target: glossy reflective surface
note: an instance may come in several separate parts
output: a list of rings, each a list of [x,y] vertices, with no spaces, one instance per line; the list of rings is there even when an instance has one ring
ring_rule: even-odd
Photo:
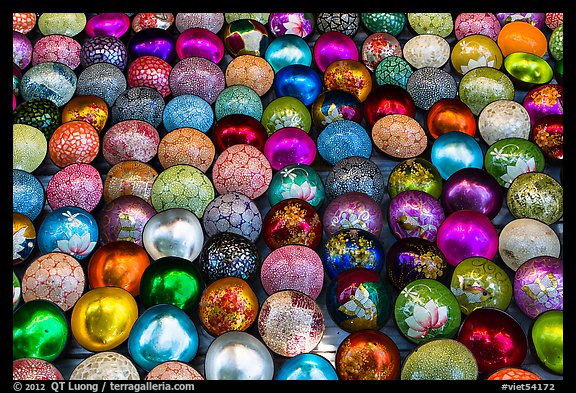
[[[480,67],[491,67],[497,69],[501,69],[503,62],[503,58],[502,53],[495,41],[486,35],[476,34],[471,34],[459,40],[452,49],[450,57],[452,65],[457,72],[462,75],[475,68]]]
[[[227,24],[223,32],[223,41],[228,52],[234,57],[241,55],[248,55],[263,56],[270,41],[269,35],[265,26],[261,23],[252,19],[240,19]]]
[[[452,338],[456,336],[461,322],[460,308],[456,298],[444,284],[434,279],[422,278],[409,282],[399,293],[394,305],[394,313],[396,324],[403,335],[412,342],[419,344],[438,338]]]
[[[486,307],[496,308],[505,311],[511,303],[513,293],[512,283],[505,270],[489,259],[481,257],[470,257],[459,263],[453,271],[450,286],[451,291],[456,297],[463,313],[467,315],[479,308]]]
[[[477,129],[476,120],[470,109],[458,99],[452,98],[446,98],[438,101],[430,108],[427,114],[426,123],[427,128],[431,136],[435,139],[444,134],[453,131],[460,131],[474,137]]]
[[[130,29],[130,18],[124,13],[101,13],[92,17],[86,22],[85,31],[88,36],[91,37],[102,35],[108,35],[120,38]]]
[[[382,232],[384,221],[383,212],[381,206],[371,197],[362,192],[352,191],[338,196],[329,202],[324,210],[322,219],[324,230],[329,236],[342,229],[353,228],[365,230],[377,236]]]
[[[543,32],[532,24],[521,21],[513,21],[504,25],[501,30],[497,40],[498,45],[501,49],[502,53],[505,57],[514,52],[523,52],[532,53],[540,57],[544,56],[547,50],[547,39]]]
[[[132,328],[128,342],[128,350],[132,359],[142,368],[149,371],[158,365],[169,360],[175,360],[187,363],[195,357],[198,350],[199,340],[198,332],[194,324],[188,315],[176,306],[165,304],[159,304],[148,309],[140,315]]]
[[[436,238],[439,225],[444,221],[446,215],[443,207],[441,201],[425,191],[415,190],[404,190],[391,199],[387,214],[388,224],[394,236],[400,239],[405,238],[413,237],[425,239],[434,242]]]
[[[134,324],[138,316],[138,306],[133,296],[127,291],[118,287],[101,287],[87,291],[79,298],[72,311],[71,322],[72,333],[76,341],[83,347],[90,351],[106,351],[117,347],[128,339]]]
[[[13,344],[13,359],[33,357],[51,362],[59,356],[65,348],[68,342],[69,330],[69,326],[65,315],[60,307],[56,306],[53,302],[46,300],[33,300],[24,304],[13,313],[13,334],[12,338]]]
[[[297,198],[302,199],[309,203],[316,208],[322,206],[326,198],[326,194],[324,184],[318,173],[313,167],[303,164],[295,164],[286,166],[274,174],[267,192],[270,205],[273,206],[283,200],[291,198]]]
[[[311,66],[313,58],[312,55],[312,51],[305,40],[297,35],[291,34],[287,34],[273,39],[268,46],[264,55],[265,58],[272,67],[276,73],[287,67],[296,65]]]
[[[224,277],[215,281],[208,286],[202,294],[199,304],[198,310],[202,326],[215,337],[230,331],[246,331],[256,321],[259,309],[259,302],[256,295],[248,283],[241,278],[233,277]]]
[[[307,165],[311,165],[316,158],[317,148],[315,143],[311,136],[305,131],[299,128],[293,127],[286,127],[276,131],[268,137],[264,145],[263,152],[270,163],[272,169],[279,170],[289,165],[302,164]]]
[[[474,355],[478,363],[478,368],[481,373],[489,374],[503,367],[518,367],[523,363],[528,351],[527,338],[522,328],[514,318],[504,311],[492,308],[481,308],[475,310],[464,319],[458,333],[458,340],[468,348]]]
[[[366,120],[368,127],[372,128],[376,121],[387,115],[396,114],[402,114],[414,118],[416,113],[416,107],[413,98],[405,89],[395,85],[387,84],[377,86],[373,88],[363,105],[364,116]]]
[[[430,155],[432,164],[436,167],[444,180],[446,180],[459,170],[467,168],[471,168],[482,169],[484,156],[480,144],[471,136],[461,132],[449,132],[437,138],[433,143]]]
[[[94,288],[108,286],[115,286],[120,287],[128,291],[134,296],[138,296],[141,276],[150,263],[150,259],[144,248],[130,241],[115,241],[107,244],[98,248],[92,256],[88,265],[88,275],[90,286]]]
[[[326,90],[343,90],[351,93],[357,97],[360,102],[364,102],[372,89],[372,76],[366,66],[357,60],[349,59],[344,60],[337,60],[331,63],[326,69],[324,73],[324,86]]]
[[[247,332],[238,332],[234,331],[225,333],[215,339],[210,345],[206,353],[205,368],[205,375],[207,380],[272,380],[274,375],[274,363],[270,352],[263,342]]]
[[[426,159],[419,157],[403,160],[393,168],[388,179],[388,194],[392,199],[401,192],[408,190],[419,190],[427,193],[438,199],[442,193],[443,181],[441,175],[435,165]]]
[[[63,252],[70,255],[79,260],[85,259],[94,249],[98,240],[99,234],[97,222],[94,217],[88,212],[80,208],[69,206],[53,210],[44,220],[37,230],[37,239],[39,248],[42,253],[55,252]]]
[[[322,81],[322,75],[308,65],[294,64],[288,64],[276,73],[274,83],[274,89],[277,97],[288,96],[292,96],[301,101],[304,105],[308,106],[312,104],[323,90]]]
[[[214,141],[214,145],[218,152],[220,153],[230,146],[237,144],[249,144],[263,151],[268,135],[263,125],[255,118],[246,114],[229,114],[219,119],[214,125],[211,131],[211,140]]]
[[[33,223],[26,215],[13,211],[13,265],[15,265],[24,262],[32,253],[36,244],[36,231]]]
[[[538,359],[545,368],[554,373],[563,375],[563,339],[564,335],[563,326],[563,311],[555,310],[545,312],[538,316],[531,326],[529,333],[529,340],[531,347],[535,352]]]
[[[544,116],[535,122],[532,129],[532,136],[536,145],[540,148],[547,158],[554,162],[555,161],[564,159],[563,149],[564,145],[563,122],[563,115],[556,115]]]
[[[321,248],[320,253],[325,269],[332,280],[339,274],[352,268],[360,267],[368,269],[379,273],[384,266],[384,249],[382,244],[376,236],[369,232],[360,229],[349,228],[342,229],[334,233]]]
[[[143,246],[150,255],[152,259],[156,260],[162,257],[173,256],[184,258],[192,261],[196,259],[200,254],[204,240],[203,231],[199,219],[191,212],[185,209],[169,209],[152,216],[145,225],[142,235]]]
[[[407,285],[413,281],[426,278],[436,280],[444,284],[448,282],[449,268],[445,256],[435,243],[432,241],[416,237],[406,237],[398,240],[390,247],[386,256],[386,270],[388,278],[397,290],[401,290]]]
[[[494,219],[501,209],[503,205],[504,197],[500,184],[487,172],[479,168],[464,168],[457,171],[450,176],[444,184],[442,196],[442,201],[446,214],[450,214],[455,211],[460,210],[473,210],[484,214],[491,219]]]
[[[131,58],[134,59],[144,56],[155,56],[169,63],[176,58],[176,42],[172,35],[164,29],[156,28],[149,28],[140,31],[132,36],[127,43],[127,50]]]
[[[274,378],[276,380],[337,380],[338,376],[333,365],[325,358],[320,355],[312,353],[307,354],[301,354],[287,360],[279,369]]]
[[[526,139],[520,138],[505,138],[496,142],[489,146],[484,156],[484,169],[495,178],[501,186],[508,188],[515,178],[523,173],[530,172],[543,172],[545,165],[545,160],[544,155],[541,150],[536,144]]]
[[[516,271],[514,277],[514,300],[522,312],[531,318],[537,318],[539,315],[548,310],[563,310],[564,291],[563,268],[563,261],[559,258],[547,256],[536,256],[523,263]]]
[[[504,60],[503,64],[505,69],[514,80],[532,85],[536,85],[545,84],[551,81],[554,75],[552,67],[541,57],[530,53],[516,52],[508,55]]]
[[[179,35],[175,45],[177,55],[181,59],[194,56],[207,58],[215,63],[219,63],[224,56],[224,45],[221,40],[217,35],[206,29],[200,28],[192,28],[186,30]]]
[[[140,299],[144,307],[148,308],[157,304],[171,304],[178,307],[184,311],[189,312],[196,308],[200,300],[202,293],[205,288],[205,284],[200,271],[195,264],[186,259],[174,256],[166,256],[158,259],[146,268],[141,275],[139,290],[140,294]]]
[[[485,257],[488,259],[493,259],[498,251],[499,240],[497,231],[490,219],[482,213],[470,210],[459,210],[447,216],[443,223],[439,226],[437,237],[437,245],[443,252],[449,264],[455,266],[468,257],[477,256]]]
[[[278,203],[269,210],[264,218],[262,232],[265,243],[272,250],[288,244],[297,244],[307,246],[314,248],[318,246],[322,239],[322,222],[317,212],[311,204],[299,198],[289,198]]]
[[[384,326],[392,314],[392,302],[391,291],[387,283],[381,279],[378,273],[368,269],[358,268],[352,268],[337,275],[327,288],[326,297],[326,305],[331,318],[344,330],[348,332],[354,332],[366,329],[379,330]]]
[[[359,53],[353,40],[342,32],[327,32],[319,36],[315,45],[314,46],[314,61],[322,73],[325,72],[329,65],[335,61],[349,59],[359,61]]]
[[[338,347],[335,360],[337,373],[340,379],[345,380],[392,380],[398,377],[401,364],[400,353],[397,346],[392,339],[382,332],[374,330],[364,330],[352,333],[343,340]]]

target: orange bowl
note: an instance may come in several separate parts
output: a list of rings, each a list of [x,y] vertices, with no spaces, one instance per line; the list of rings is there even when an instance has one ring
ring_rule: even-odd
[[[541,57],[544,56],[547,50],[547,39],[542,31],[529,23],[518,21],[507,23],[502,29],[497,39],[497,43],[501,50],[504,57],[508,56],[510,53],[521,52],[531,53]]]

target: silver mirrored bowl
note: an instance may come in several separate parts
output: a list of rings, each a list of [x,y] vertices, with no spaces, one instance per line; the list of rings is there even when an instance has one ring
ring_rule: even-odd
[[[262,342],[252,335],[248,333],[239,331],[231,331],[218,336],[210,345],[207,351],[205,361],[205,375],[207,380],[272,380],[274,373],[274,363],[271,354],[267,348]]]
[[[187,259],[193,261],[199,256],[203,246],[204,238],[203,230],[200,222],[196,215],[187,209],[179,208],[171,208],[156,214],[150,218],[144,227],[142,235],[143,246],[153,260],[168,256],[175,256]]]

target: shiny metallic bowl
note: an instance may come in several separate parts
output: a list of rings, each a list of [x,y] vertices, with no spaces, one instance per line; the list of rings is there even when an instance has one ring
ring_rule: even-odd
[[[248,333],[239,331],[231,331],[218,336],[210,345],[207,351],[205,361],[205,375],[207,380],[272,380],[274,373],[274,363],[271,354],[265,345],[254,336]]]
[[[156,260],[162,257],[171,256],[175,256],[187,259],[193,261],[199,256],[203,246],[204,238],[203,230],[200,222],[196,215],[187,209],[179,208],[171,208],[156,214],[150,218],[144,227],[142,235],[143,245],[150,257]]]

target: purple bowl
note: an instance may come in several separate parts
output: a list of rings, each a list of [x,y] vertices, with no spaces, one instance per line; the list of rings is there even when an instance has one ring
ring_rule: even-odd
[[[149,28],[140,31],[132,36],[128,42],[128,52],[132,60],[144,56],[155,56],[160,58],[170,64],[176,55],[175,40],[172,34],[166,30],[158,28]]]
[[[292,34],[297,35],[303,38],[307,37],[313,33],[315,25],[313,13],[270,13],[268,21],[268,25],[273,35],[277,37],[287,34]]]
[[[533,319],[542,313],[549,310],[563,310],[563,261],[558,258],[547,256],[537,256],[526,261],[516,270],[513,283],[514,292],[514,298],[517,305],[524,314]]]
[[[169,78],[169,83],[171,91],[174,97],[189,94],[197,96],[203,99],[212,105],[220,93],[226,86],[225,75],[221,68],[214,62],[202,57],[188,57],[177,62],[172,69]]]
[[[484,257],[493,261],[498,252],[499,237],[496,229],[490,219],[482,213],[470,210],[459,210],[447,216],[443,223],[439,227],[437,235],[437,244],[445,256],[448,263],[453,266],[457,266],[462,260],[472,257]]]
[[[219,63],[225,55],[225,48],[221,39],[214,33],[209,30],[202,28],[191,28],[182,32],[178,37],[176,41],[176,52],[180,60],[181,59],[192,57],[200,57],[208,59],[215,63]]]
[[[378,203],[370,196],[362,192],[352,191],[336,197],[327,205],[322,217],[323,227],[328,237],[331,236],[338,231],[342,229],[353,228],[365,230],[379,237],[381,233],[383,224],[383,214],[382,209]]]
[[[446,285],[450,279],[449,274],[449,267],[444,255],[435,242],[420,238],[412,237],[408,237],[399,240],[392,244],[386,255],[386,271],[389,279],[398,290],[402,290],[406,285],[413,281],[420,279],[432,279],[440,282]]]
[[[111,36],[119,38],[123,36],[130,28],[130,19],[126,13],[101,13],[94,16],[87,21],[84,31],[88,37],[105,36]]]
[[[273,169],[279,170],[289,165],[296,164],[301,164],[310,165],[314,162],[316,155],[316,146],[312,138],[304,130],[294,127],[287,127],[274,132],[266,141],[263,150],[264,154],[270,163]]]
[[[460,210],[472,210],[482,213],[492,220],[500,211],[503,204],[504,195],[501,187],[494,177],[484,170],[477,168],[463,168],[452,174],[447,180],[444,185],[441,197],[442,203],[447,214]]]
[[[15,64],[22,70],[26,69],[31,62],[33,53],[33,45],[30,40],[26,35],[16,31],[13,31],[13,63]]]
[[[395,237],[399,239],[412,237],[425,239],[432,242],[436,241],[437,233],[439,227],[445,219],[445,213],[440,201],[433,196],[423,191],[417,190],[407,190],[401,192],[391,199],[388,211],[388,221],[390,229]]]
[[[122,195],[104,206],[98,218],[98,222],[102,244],[118,241],[130,241],[141,246],[143,245],[142,238],[144,227],[150,218],[156,214],[155,210],[150,204],[140,197],[132,195]]]
[[[564,99],[563,89],[563,85],[559,84],[545,84],[529,91],[526,95],[522,103],[529,115],[532,127],[537,120],[545,116],[556,114],[562,115],[564,106],[563,97]]]
[[[316,64],[321,72],[325,72],[326,68],[335,61],[349,59],[359,61],[359,52],[353,39],[342,33],[334,31],[321,34],[315,42],[313,50],[313,57]]]
[[[128,54],[127,49],[123,41],[116,37],[110,36],[98,36],[90,38],[83,42],[80,54],[80,61],[82,66],[86,68],[88,66],[100,63],[109,63],[114,65],[123,71],[127,65],[128,61]]]
[[[534,26],[540,30],[544,25],[546,17],[546,13],[496,13],[496,16],[501,26],[503,26],[508,23],[516,21],[520,21],[528,23]]]

